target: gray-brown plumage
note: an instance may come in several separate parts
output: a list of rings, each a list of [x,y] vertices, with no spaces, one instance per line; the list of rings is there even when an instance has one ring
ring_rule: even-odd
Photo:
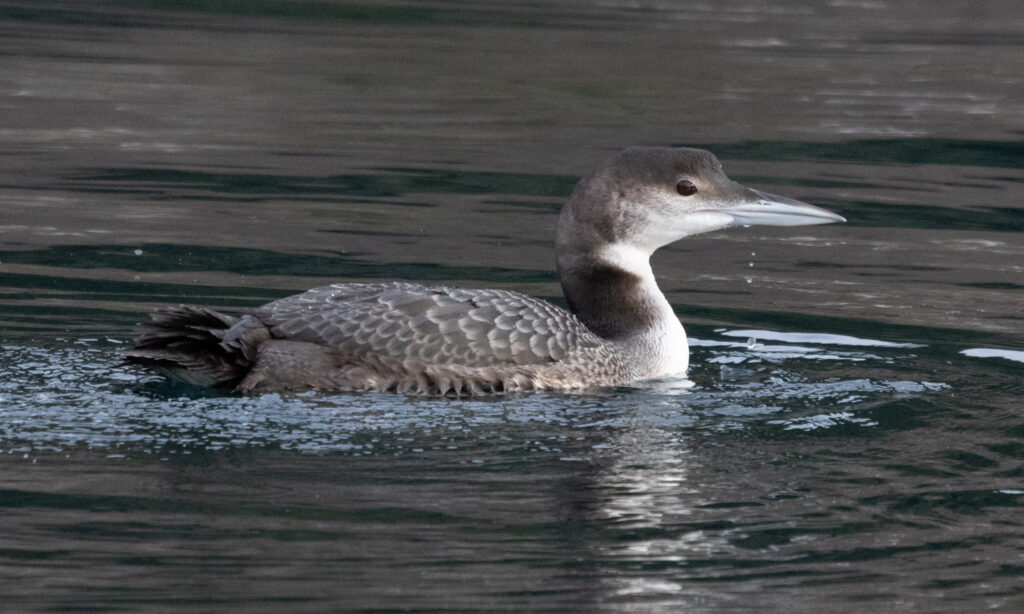
[[[190,383],[234,388],[241,392],[317,389],[397,391],[424,395],[479,394],[542,389],[579,389],[684,373],[689,362],[685,333],[655,281],[647,259],[658,247],[691,234],[742,224],[796,225],[840,221],[839,216],[803,203],[750,190],[727,179],[713,154],[696,149],[632,148],[613,157],[593,175],[580,182],[560,214],[556,243],[559,272],[571,312],[513,291],[475,290],[394,282],[328,285],[270,303],[238,318],[205,308],[184,306],[161,309],[139,328],[133,348],[126,352],[127,360],[155,367]]]

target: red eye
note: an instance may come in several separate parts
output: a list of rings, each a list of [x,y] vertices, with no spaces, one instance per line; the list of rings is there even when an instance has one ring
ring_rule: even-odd
[[[694,194],[698,192],[698,188],[692,181],[683,179],[679,181],[676,185],[676,189],[679,194],[685,196],[689,196]]]

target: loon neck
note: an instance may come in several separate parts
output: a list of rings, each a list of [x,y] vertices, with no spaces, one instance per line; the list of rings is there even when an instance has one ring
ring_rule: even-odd
[[[682,328],[671,307],[656,283],[649,261],[649,254],[635,248],[619,245],[607,245],[599,248],[576,251],[560,250],[558,261],[561,284],[570,309],[591,331],[606,339],[617,340],[643,335],[661,336],[668,332],[675,334],[682,333]]]

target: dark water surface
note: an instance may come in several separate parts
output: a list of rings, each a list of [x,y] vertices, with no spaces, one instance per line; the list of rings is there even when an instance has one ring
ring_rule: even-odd
[[[242,0],[138,1],[0,2],[0,514],[0,609],[13,611],[184,612],[208,611],[915,612],[1020,611],[1024,606],[1024,13],[1018,2],[787,2],[421,3]],[[632,144],[689,144],[715,150],[733,179],[835,210],[850,220],[842,226],[736,229],[693,238],[659,252],[654,269],[693,340],[690,388],[674,380],[581,395],[537,394],[478,400],[426,400],[392,395],[323,393],[243,398],[177,385],[120,364],[118,353],[148,309],[173,302],[245,308],[329,281],[399,279],[514,289],[560,301],[552,250],[554,217],[577,177],[615,151]]]

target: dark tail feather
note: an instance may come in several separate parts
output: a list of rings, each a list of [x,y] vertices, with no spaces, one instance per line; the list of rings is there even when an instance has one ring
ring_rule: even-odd
[[[127,361],[151,367],[193,384],[208,386],[233,386],[243,377],[252,364],[241,348],[236,343],[228,344],[223,343],[226,331],[238,323],[239,319],[203,307],[179,306],[162,309],[152,314],[149,322],[141,324],[137,329],[133,347],[123,353]]]

